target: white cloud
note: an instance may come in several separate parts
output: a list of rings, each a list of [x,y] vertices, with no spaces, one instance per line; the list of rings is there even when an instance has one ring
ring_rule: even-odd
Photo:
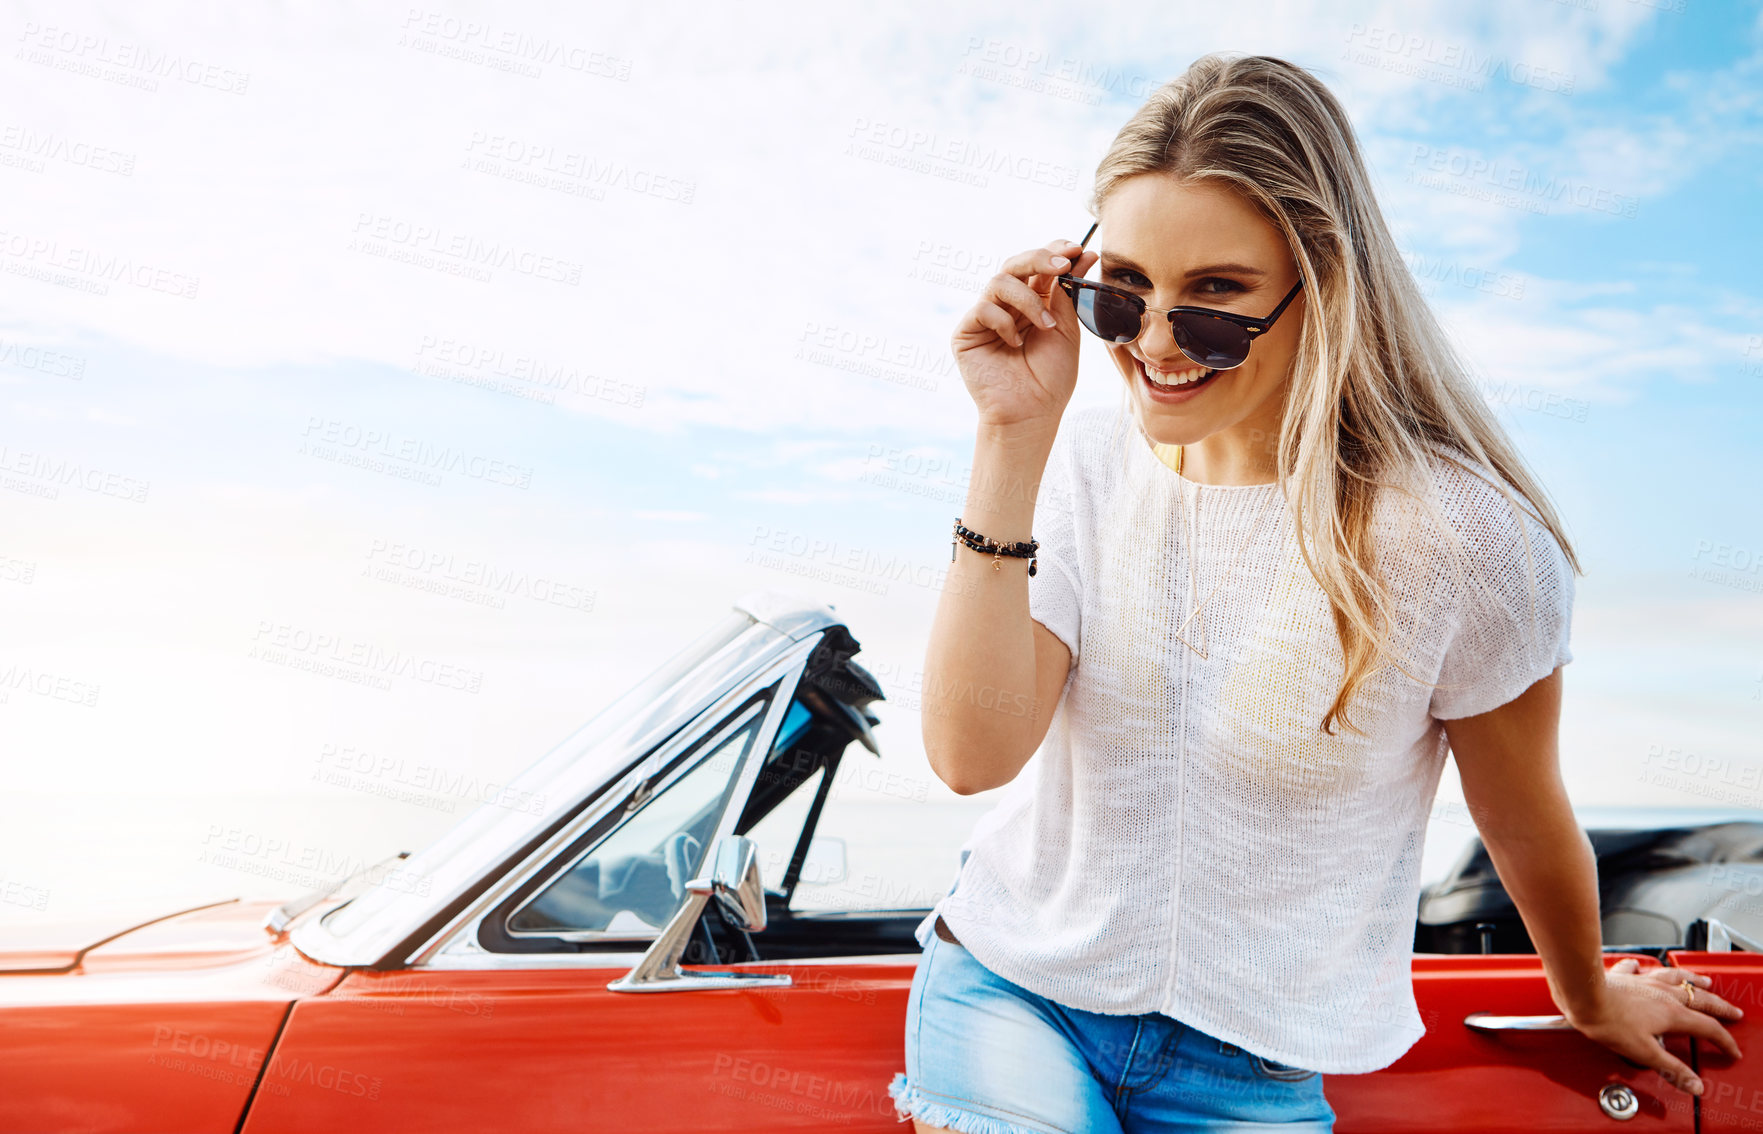
[[[966,431],[971,408],[948,359],[947,334],[972,293],[906,281],[926,242],[995,257],[1081,223],[1081,190],[1127,104],[1097,100],[1117,89],[1141,94],[1204,49],[1253,47],[1300,57],[1333,74],[1387,172],[1400,170],[1416,105],[1471,125],[1499,112],[1500,101],[1416,74],[1337,57],[1353,48],[1409,62],[1442,59],[1510,86],[1510,62],[1531,60],[1575,75],[1575,95],[1535,97],[1536,114],[1562,124],[1567,149],[1489,151],[1557,175],[1650,194],[1694,164],[1694,131],[1662,121],[1643,135],[1573,109],[1658,16],[1643,5],[1506,4],[1492,11],[1388,4],[1324,12],[1298,3],[1239,7],[1197,27],[1187,14],[1140,11],[1137,48],[1056,7],[1019,9],[1008,23],[941,5],[907,5],[836,19],[809,5],[774,10],[762,37],[743,18],[654,4],[588,14],[560,6],[456,6],[432,17],[399,4],[291,19],[246,9],[226,24],[83,8],[57,10],[55,29],[171,52],[249,77],[244,95],[164,79],[154,94],[51,66],[76,56],[42,19],[25,46],[49,61],[14,65],[0,83],[24,130],[132,153],[128,177],[55,162],[36,175],[8,170],[13,232],[66,260],[76,248],[197,280],[195,300],[114,282],[106,296],[0,275],[0,298],[32,315],[30,331],[87,329],[164,356],[231,365],[442,365],[486,379],[533,363],[644,389],[643,414],[601,397],[562,399],[558,407],[664,432],[707,423],[762,433],[789,426],[849,430],[857,404],[864,430]],[[1391,205],[1408,231],[1454,234],[1453,247],[1497,263],[1513,249],[1522,214],[1438,192],[1392,186]],[[484,45],[496,37],[602,54],[625,80],[551,63],[532,79],[457,55],[524,65]],[[935,175],[969,169],[932,151],[999,151],[1020,160],[1021,177],[990,171],[983,189],[889,164],[917,160]],[[494,268],[489,284],[461,277],[451,244],[505,250],[534,269]],[[796,356],[830,327],[839,333],[822,364]],[[845,152],[869,138],[881,161]],[[1041,183],[1071,173],[1074,191]],[[574,193],[527,183],[546,176]],[[543,277],[580,271],[575,285]]]

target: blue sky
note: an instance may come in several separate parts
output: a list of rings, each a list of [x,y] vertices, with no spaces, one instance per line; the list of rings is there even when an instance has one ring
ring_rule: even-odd
[[[944,566],[975,418],[946,350],[953,324],[1004,255],[1084,232],[1083,191],[1109,140],[1146,91],[1207,50],[1264,51],[1313,67],[1350,108],[1397,242],[1563,514],[1582,558],[1562,744],[1570,786],[1585,803],[1714,802],[1706,776],[1649,781],[1665,749],[1763,767],[1763,286],[1755,276],[1763,171],[1763,28],[1756,3],[1511,0],[1481,5],[1247,3],[1216,9],[915,3],[872,12],[774,4],[756,16],[686,6],[382,5],[302,19],[239,8],[218,23],[172,7],[16,6],[7,19],[19,53],[0,74],[0,182],[7,204],[0,261],[0,441],[9,477],[0,493],[0,672],[52,674],[61,694],[13,688],[0,706],[0,748],[21,791],[289,792],[326,744],[349,743],[491,775],[520,768],[748,590],[796,586],[846,612],[883,684],[913,685],[937,596],[915,582]],[[384,691],[262,660],[256,648],[320,637],[349,648],[396,650],[479,677],[473,693],[408,679]],[[888,758],[927,776],[909,698],[898,699]],[[1075,405],[1116,401],[1115,371],[1088,343]],[[419,462],[444,450],[459,463],[428,484]],[[46,495],[67,462],[86,478]]]

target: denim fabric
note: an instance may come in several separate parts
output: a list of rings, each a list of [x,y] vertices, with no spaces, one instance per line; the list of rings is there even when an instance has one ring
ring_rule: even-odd
[[[1317,1072],[1269,1061],[1163,1014],[1107,1015],[1065,1007],[995,975],[960,945],[932,934],[920,957],[909,996],[905,1038],[906,1071],[888,1085],[899,1116],[972,1134],[1146,1134],[1278,1130],[1332,1132],[1335,1116]]]

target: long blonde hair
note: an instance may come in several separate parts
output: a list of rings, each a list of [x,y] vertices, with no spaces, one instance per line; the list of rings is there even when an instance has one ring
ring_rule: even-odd
[[[1093,217],[1122,180],[1149,172],[1223,184],[1257,207],[1284,233],[1305,283],[1305,302],[1293,379],[1289,385],[1276,450],[1279,481],[1286,486],[1303,561],[1330,601],[1345,661],[1344,680],[1320,727],[1332,735],[1334,721],[1363,734],[1345,715],[1348,700],[1391,653],[1391,594],[1376,570],[1371,536],[1373,503],[1381,487],[1414,495],[1445,529],[1430,490],[1429,459],[1455,450],[1504,478],[1498,487],[1515,510],[1514,487],[1559,544],[1573,572],[1583,573],[1552,505],[1486,402],[1422,296],[1381,215],[1350,123],[1335,96],[1307,70],[1279,58],[1209,54],[1152,93],[1119,132],[1100,163],[1086,208]]]

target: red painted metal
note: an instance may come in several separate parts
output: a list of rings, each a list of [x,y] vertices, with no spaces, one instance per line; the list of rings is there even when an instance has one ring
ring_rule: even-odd
[[[0,1130],[230,1132],[254,1091],[245,1134],[292,1134],[316,1129],[443,1132],[515,1129],[535,1133],[617,1127],[652,1133],[782,1130],[900,1131],[885,1086],[903,1065],[903,1021],[916,955],[727,966],[794,976],[791,989],[631,994],[606,989],[628,966],[393,972],[348,971],[311,962],[260,926],[271,903],[231,903],[155,922],[86,952],[74,972],[0,974]],[[1469,1013],[1555,1014],[1536,956],[1418,954],[1413,961],[1414,989],[1428,1033],[1394,1065],[1369,1075],[1328,1075],[1324,1085],[1343,1134],[1426,1130],[1504,1132],[1609,1130],[1596,1096],[1605,1083],[1627,1083],[1642,1105],[1624,1131],[1698,1131],[1692,1101],[1656,1074],[1571,1031],[1484,1036],[1463,1025]],[[1667,1046],[1696,1065],[1709,1087],[1701,1107],[1701,1134],[1754,1131],[1763,1123],[1763,1075],[1679,1034]],[[1675,951],[1674,963],[1713,975],[1715,992],[1754,1011],[1763,992],[1763,956]],[[1727,1025],[1746,1046],[1749,1020]]]
[[[1720,1021],[1740,1047],[1742,1057],[1735,1061],[1711,1041],[1698,1039],[1695,1043],[1696,1055],[1692,1065],[1706,1085],[1700,1104],[1700,1134],[1754,1134],[1763,1128],[1763,1050],[1752,1055],[1753,1048],[1763,1049],[1763,1038],[1753,1031],[1756,1019],[1763,1016],[1763,956],[1755,953],[1670,950],[1671,964],[1712,977],[1711,991],[1746,1011],[1744,1019]]]
[[[274,939],[260,925],[273,903],[231,903],[155,923],[87,952],[79,967],[68,973],[0,975],[0,1131],[110,1132],[177,1131],[181,1134],[233,1134],[261,1065],[292,1000],[325,992],[344,970],[314,964]]]
[[[61,921],[38,925],[23,924],[6,926],[5,941],[0,941],[0,973],[71,970],[78,962],[82,953],[107,941],[152,922],[178,916],[191,911],[141,913],[118,910],[109,914],[71,921]]]
[[[1416,1130],[1514,1134],[1558,1131],[1693,1132],[1693,1100],[1652,1070],[1632,1067],[1613,1051],[1573,1030],[1489,1035],[1471,1030],[1462,1021],[1474,1011],[1510,1015],[1558,1015],[1539,958],[1532,954],[1453,955],[1416,953],[1412,965],[1415,995],[1427,1033],[1393,1065],[1367,1075],[1326,1075],[1323,1089],[1336,1111],[1339,1134],[1391,1134]],[[1598,1091],[1609,1082],[1629,1085],[1641,1103],[1638,1115],[1618,1124],[1599,1109]],[[1687,1061],[1691,1046],[1686,1036],[1672,1035],[1666,1048]],[[1658,964],[1646,955],[1607,953],[1606,964],[1634,955],[1645,970]]]
[[[244,1134],[296,1134],[317,1129],[476,1134],[487,1129],[579,1133],[585,1129],[630,1129],[652,1134],[769,1130],[901,1131],[885,1087],[903,1063],[903,1023],[916,954],[887,960],[751,963],[726,968],[793,974],[792,988],[621,994],[605,987],[629,967],[417,973],[352,972],[330,995],[298,1004]]]

